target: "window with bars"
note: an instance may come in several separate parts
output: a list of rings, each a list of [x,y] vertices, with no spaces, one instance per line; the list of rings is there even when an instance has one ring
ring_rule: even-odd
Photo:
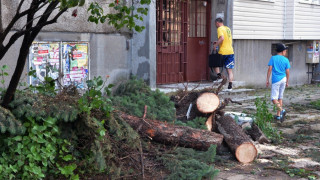
[[[206,9],[207,1],[191,0],[190,0],[188,5],[189,7],[188,29],[188,37],[206,37],[207,32],[206,31],[206,17],[207,19]]]
[[[159,33],[157,35],[157,40],[158,44],[161,44],[165,46],[170,46],[179,45],[181,41],[181,22],[182,24],[181,13],[182,9],[181,8],[181,3],[180,1],[168,0],[160,0],[162,1],[158,1],[157,12],[157,16],[161,18],[159,19],[157,23],[157,29]]]

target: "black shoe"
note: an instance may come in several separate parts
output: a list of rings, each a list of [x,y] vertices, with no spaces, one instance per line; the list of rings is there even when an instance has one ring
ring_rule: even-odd
[[[222,77],[221,73],[218,73],[217,76],[218,79],[222,79]]]
[[[231,90],[232,90],[232,82],[229,82],[228,89]]]

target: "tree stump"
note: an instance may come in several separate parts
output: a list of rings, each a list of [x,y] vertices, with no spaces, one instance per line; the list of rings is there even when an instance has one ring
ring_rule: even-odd
[[[250,139],[247,134],[245,134],[241,127],[236,123],[232,117],[227,115],[228,116],[222,116],[216,119],[216,121],[217,127],[219,131],[224,137],[225,142],[226,142],[231,150],[235,155],[235,156],[239,162],[244,163],[249,163],[253,161],[256,158],[257,154],[257,150],[253,144],[251,143]]]
[[[208,92],[201,94],[197,99],[196,103],[198,111],[202,113],[211,113],[215,111],[219,106],[220,102],[219,98],[216,94]]]

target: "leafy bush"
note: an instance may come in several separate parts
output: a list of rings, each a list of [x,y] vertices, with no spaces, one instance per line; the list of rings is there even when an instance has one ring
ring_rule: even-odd
[[[9,135],[15,135],[24,134],[25,130],[25,128],[20,121],[16,119],[14,115],[8,110],[0,106],[0,132],[3,134],[7,132],[11,134]]]
[[[32,118],[28,118],[24,125],[27,129],[27,134],[19,136],[21,135],[6,138],[2,136],[0,143],[1,143],[0,170],[0,179],[42,179],[53,169],[60,169],[61,173],[69,177],[76,179],[78,176],[72,173],[75,168],[67,173],[63,173],[70,166],[67,162],[74,159],[65,146],[68,142],[57,137],[60,133],[57,123],[57,119],[51,118],[43,119],[42,123],[38,123]],[[77,166],[71,163],[71,166]]]
[[[204,152],[200,151],[196,151],[192,149],[188,148],[182,148],[180,147],[174,150],[174,152],[170,154],[166,154],[162,155],[159,159],[163,162],[166,168],[172,172],[166,179],[172,180],[179,179],[184,180],[182,179],[189,180],[199,180],[204,178],[208,179],[212,179],[218,174],[219,170],[216,170],[212,164],[214,161],[216,153],[216,145],[211,145],[209,149]]]
[[[272,125],[271,123],[273,119],[273,115],[269,112],[268,107],[268,105],[266,101],[266,98],[260,99],[262,98],[257,98],[255,102],[256,108],[255,119],[254,121],[257,125],[263,132],[266,136],[274,141],[281,141],[281,134],[276,128],[272,127]]]
[[[132,78],[128,81],[120,85],[116,90],[112,100],[113,105],[126,113],[140,117],[144,116],[144,108],[147,104],[147,118],[154,119],[171,122],[175,120],[175,112],[174,103],[170,101],[170,98],[163,93],[158,90],[152,91],[148,85],[144,83],[141,79]]]

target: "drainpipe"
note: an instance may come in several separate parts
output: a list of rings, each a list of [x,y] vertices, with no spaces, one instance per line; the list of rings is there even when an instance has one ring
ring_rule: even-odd
[[[284,25],[283,34],[283,38],[285,41],[286,37],[286,32],[287,18],[287,13],[286,15],[287,11],[286,8],[287,10],[287,2],[288,1],[284,0],[284,23],[283,27]]]
[[[230,0],[227,0],[227,15],[226,13],[227,17],[226,19],[225,17],[226,22],[226,26],[230,27],[229,21],[230,15]]]

